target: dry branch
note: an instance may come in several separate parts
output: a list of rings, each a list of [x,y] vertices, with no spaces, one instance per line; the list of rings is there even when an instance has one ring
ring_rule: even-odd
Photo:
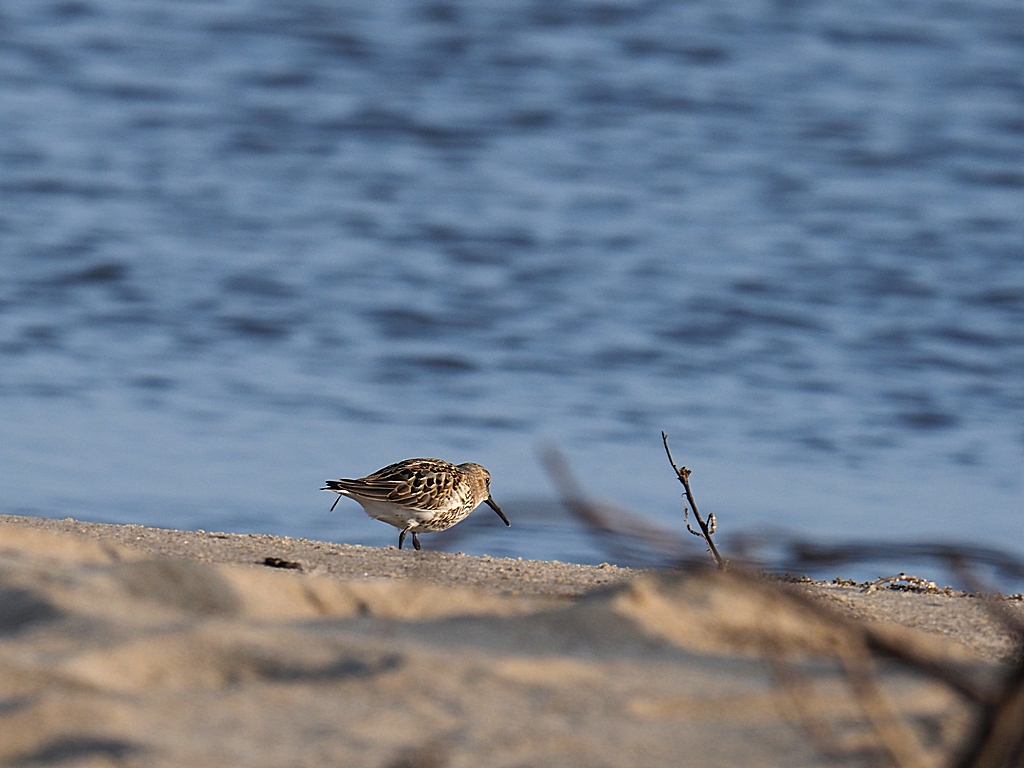
[[[689,483],[690,470],[685,465],[681,468],[676,465],[668,445],[667,434],[662,430],[663,444],[669,461],[684,489],[689,506],[684,503],[684,520],[688,521],[689,509],[692,509],[694,517],[700,528],[699,532],[692,529],[687,521],[686,528],[691,534],[696,535],[704,539],[717,566],[723,570],[727,568],[729,562],[722,558],[712,538],[716,524],[713,513],[709,518],[707,523],[699,514]]]

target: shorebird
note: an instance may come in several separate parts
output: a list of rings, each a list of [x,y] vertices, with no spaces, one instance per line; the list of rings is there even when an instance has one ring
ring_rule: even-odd
[[[330,509],[335,508],[342,495],[355,499],[370,517],[392,525],[400,530],[398,548],[402,549],[406,535],[411,532],[414,549],[421,550],[418,533],[446,530],[463,520],[481,503],[487,503],[508,527],[510,522],[492,498],[489,491],[490,473],[482,466],[475,463],[454,464],[436,458],[414,458],[389,465],[363,478],[327,480],[323,490],[340,494]]]

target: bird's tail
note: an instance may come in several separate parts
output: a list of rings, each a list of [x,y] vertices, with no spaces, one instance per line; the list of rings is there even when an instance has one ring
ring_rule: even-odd
[[[336,480],[325,480],[326,486],[320,489],[337,492],[339,494],[336,498],[330,509],[332,513],[335,508],[345,492],[342,486],[342,481]]]

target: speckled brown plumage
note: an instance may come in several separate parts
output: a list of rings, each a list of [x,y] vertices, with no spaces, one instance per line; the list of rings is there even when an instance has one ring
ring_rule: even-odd
[[[489,494],[490,473],[483,467],[472,462],[456,465],[440,459],[420,458],[405,460],[385,467],[363,478],[328,480],[323,489],[353,498],[361,504],[368,516],[399,528],[399,550],[407,533],[412,533],[414,548],[420,549],[418,533],[444,530],[460,522],[482,503],[490,505],[506,525],[511,524]]]

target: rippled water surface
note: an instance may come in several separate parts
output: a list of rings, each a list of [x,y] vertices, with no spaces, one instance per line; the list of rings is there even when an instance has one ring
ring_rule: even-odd
[[[536,448],[559,443],[591,491],[678,527],[678,489],[660,447],[662,428],[722,531],[781,525],[813,537],[961,538],[1024,550],[1024,11],[1018,0],[941,3],[780,1],[396,3],[13,0],[0,16],[0,511],[392,544],[395,531],[316,491],[326,477],[362,475],[397,459],[421,455],[477,461],[492,469],[494,494],[516,520],[507,532],[490,512],[444,545],[469,551],[592,561],[606,557],[556,512]]]

